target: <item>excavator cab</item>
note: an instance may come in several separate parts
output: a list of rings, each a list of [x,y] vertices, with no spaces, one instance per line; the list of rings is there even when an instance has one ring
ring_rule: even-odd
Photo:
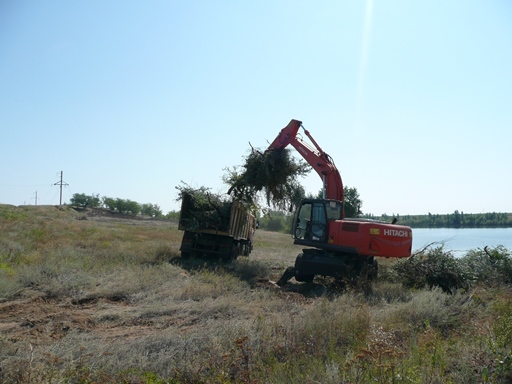
[[[320,243],[326,243],[328,235],[329,221],[342,219],[343,207],[342,202],[334,200],[316,199],[303,199],[300,204],[296,212],[293,225],[294,231],[294,238],[297,244],[312,245]]]

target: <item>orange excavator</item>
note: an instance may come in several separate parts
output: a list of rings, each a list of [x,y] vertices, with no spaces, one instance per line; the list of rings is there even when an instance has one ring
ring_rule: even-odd
[[[322,179],[323,187],[323,199],[303,199],[295,213],[292,226],[293,230],[294,243],[305,247],[297,257],[294,266],[287,269],[277,284],[283,287],[291,278],[303,282],[312,282],[315,276],[330,276],[342,281],[347,279],[351,280],[363,275],[369,278],[376,277],[378,269],[376,257],[395,258],[405,258],[411,256],[412,240],[412,231],[410,227],[398,225],[394,219],[392,223],[358,218],[345,218],[343,186],[342,179],[331,157],[323,151],[310,134],[302,125],[301,121],[291,120],[270,145],[268,150],[279,150],[291,145],[306,160]],[[298,134],[299,128],[303,128],[312,145],[304,141]]]

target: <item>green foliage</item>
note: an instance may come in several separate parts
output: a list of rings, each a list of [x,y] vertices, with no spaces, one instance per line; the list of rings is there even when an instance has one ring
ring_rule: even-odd
[[[135,215],[139,213],[140,213],[141,207],[137,202],[128,199],[124,199],[116,198],[115,201],[116,206],[116,210],[121,213],[126,213]]]
[[[461,288],[466,288],[471,284],[474,279],[472,272],[469,267],[458,259],[449,251],[445,251],[442,245],[434,248],[428,248],[415,254],[407,259],[400,260],[393,264],[392,269],[401,283],[405,286],[411,288],[440,287],[443,291],[448,292]]]
[[[84,193],[75,193],[70,200],[70,205],[82,208],[98,208],[102,206],[111,210],[121,213],[136,215],[140,213],[147,216],[156,217],[162,217],[163,214],[159,206],[156,204],[147,203],[142,205],[134,201],[128,199],[114,198],[104,196],[100,199],[99,194],[88,195]]]
[[[70,204],[81,208],[93,207],[95,208],[100,206],[101,205],[101,201],[99,195],[87,195],[83,193],[79,194],[80,193],[75,193],[70,200]]]
[[[241,172],[236,168],[226,168],[227,173],[223,178],[225,183],[230,186],[228,193],[238,199],[246,202],[252,205],[257,205],[257,194],[262,191],[266,198],[267,204],[279,209],[286,209],[293,210],[298,201],[304,194],[304,190],[297,181],[297,177],[306,175],[311,169],[309,165],[301,160],[296,160],[290,153],[289,149],[272,149],[262,152],[253,148],[250,153],[246,158]]]
[[[178,220],[180,215],[180,211],[172,210],[173,211],[169,211],[164,217],[170,220]]]
[[[491,248],[478,249],[469,251],[465,256],[457,258],[449,251],[445,251],[442,245],[434,248],[428,247],[407,259],[397,261],[386,274],[388,279],[398,279],[404,286],[412,288],[439,287],[446,292],[452,292],[456,289],[462,288],[466,289],[477,284],[489,286],[498,286],[504,284],[512,284],[512,257],[510,252],[502,246]]]
[[[292,212],[299,206],[301,201],[306,195],[305,190],[301,184],[295,180],[289,183],[286,187],[286,193],[287,197],[283,203],[276,205],[283,208],[288,208],[288,212]],[[288,204],[288,207],[285,205]]]
[[[195,230],[198,228],[215,228],[219,230],[225,230],[229,227],[232,205],[231,199],[227,196],[218,195],[211,193],[209,188],[203,187],[195,189],[184,183],[176,187],[180,192],[177,201],[182,200],[182,211],[179,224],[190,230]]]
[[[162,210],[161,210],[159,206],[155,204],[148,203],[146,204],[142,204],[141,207],[141,214],[144,215],[152,217],[159,217],[163,216]]]
[[[511,252],[501,245],[496,247],[485,247],[482,249],[471,250],[462,258],[461,262],[467,265],[467,267],[474,273],[476,281],[484,283],[487,285],[512,284],[512,257]]]
[[[361,208],[363,203],[356,188],[350,188],[346,186],[344,188],[344,203],[345,217],[352,218],[360,217],[362,214]]]
[[[354,218],[361,217],[362,213],[361,209],[363,204],[363,202],[360,197],[359,193],[355,187],[344,186],[344,205],[345,217],[350,218]],[[316,198],[320,199],[323,198],[323,192],[321,189],[318,193]]]
[[[293,216],[282,211],[274,210],[268,210],[259,220],[259,228],[270,231],[279,232],[283,232],[289,233],[292,224]]]
[[[133,200],[126,199],[103,197],[103,204],[109,209],[119,212],[119,213],[136,215],[141,212],[141,205]]]
[[[116,202],[114,198],[107,197],[103,197],[102,200],[103,206],[113,211],[116,209]]]

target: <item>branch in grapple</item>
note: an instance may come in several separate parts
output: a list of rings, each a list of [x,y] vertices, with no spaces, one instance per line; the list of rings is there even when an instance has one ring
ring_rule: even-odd
[[[293,195],[297,194],[297,186],[303,190],[297,180],[298,176],[304,176],[310,171],[311,167],[302,160],[298,160],[292,157],[288,149],[272,149],[262,152],[253,148],[251,152],[245,159],[244,169],[241,174],[234,171],[224,180],[231,186],[228,193],[239,199],[253,203],[256,201],[256,194],[261,191],[264,193],[268,204],[277,207],[282,208],[290,204],[294,200]]]

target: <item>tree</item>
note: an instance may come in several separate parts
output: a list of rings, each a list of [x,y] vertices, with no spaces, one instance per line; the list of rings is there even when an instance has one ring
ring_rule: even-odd
[[[293,216],[286,213],[286,212],[278,210],[267,210],[263,216],[259,218],[259,228],[270,231],[290,233],[289,232],[292,224]]]
[[[171,210],[164,216],[169,220],[178,220],[180,216],[180,211],[175,210]]]
[[[140,212],[141,208],[141,207],[137,202],[129,200],[130,199],[124,199],[116,198],[115,201],[115,208],[118,212],[136,215]]]
[[[296,181],[293,181],[287,186],[288,190],[287,194],[288,196],[289,212],[293,212],[300,205],[300,201],[306,196],[305,190],[301,184]]]
[[[136,215],[140,213],[141,207],[139,203],[126,199],[103,197],[103,205],[109,209],[120,213],[131,214]]]
[[[360,217],[362,214],[361,208],[363,203],[356,188],[355,187],[351,188],[344,186],[344,203],[345,217],[352,218]],[[320,190],[317,196],[320,200],[323,196],[323,192],[324,191]]]
[[[142,204],[141,209],[141,214],[144,215],[152,217],[160,217],[164,214],[160,208],[157,204],[153,204],[149,203],[147,204]]]
[[[76,206],[83,208],[90,207],[99,207],[100,205],[100,200],[99,195],[90,195],[75,193],[70,200],[70,204]]]
[[[361,208],[363,203],[356,188],[350,188],[346,186],[344,188],[344,204],[345,216],[351,218],[360,217],[362,214]]]
[[[107,197],[103,197],[102,200],[103,206],[111,210],[115,210],[116,208],[116,202],[114,198]]]

